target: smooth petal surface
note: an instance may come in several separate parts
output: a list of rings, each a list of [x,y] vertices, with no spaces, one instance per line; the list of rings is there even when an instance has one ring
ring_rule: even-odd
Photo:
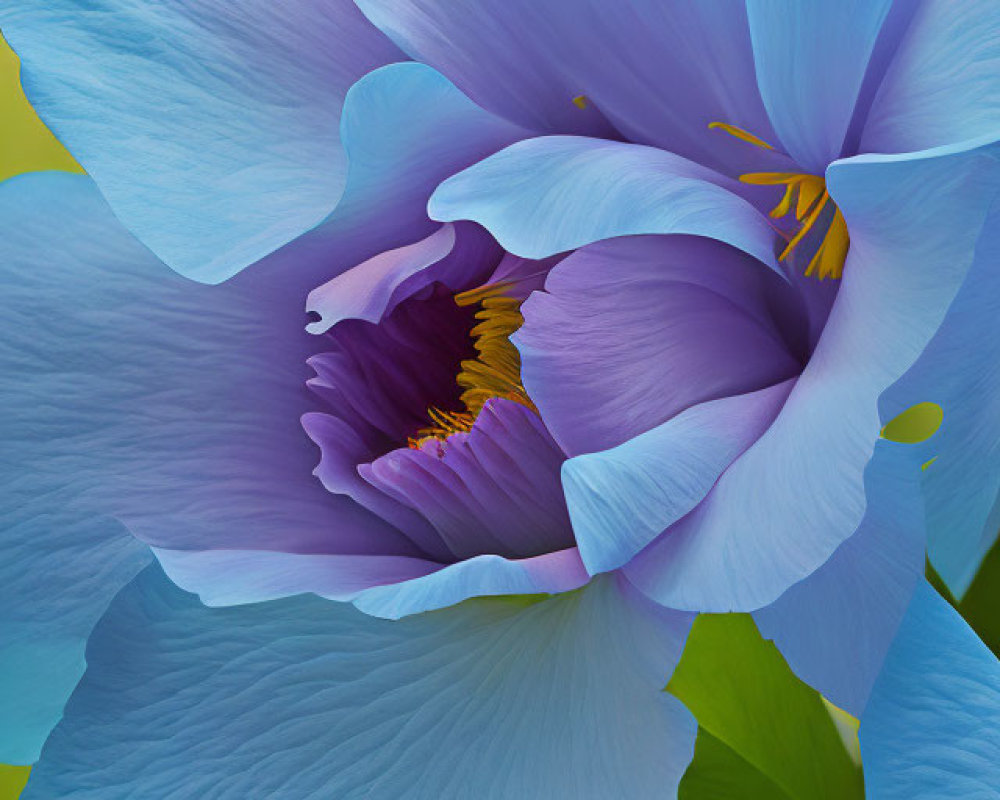
[[[954,610],[925,582],[921,582],[898,632],[861,722],[860,735],[867,793],[874,800],[930,800],[945,797],[959,797],[980,800],[995,798],[1000,781],[1000,663]]]
[[[807,171],[822,174],[828,164],[842,155],[842,149],[868,63],[881,27],[891,5],[891,0],[850,0],[800,3],[795,0],[747,0],[747,13],[760,92],[772,124],[787,152]]]
[[[1000,134],[1000,6],[990,0],[972,0],[958,4],[942,0],[928,0],[915,5],[915,12],[873,101],[861,138],[861,152],[906,152],[961,142],[970,138]]]
[[[362,0],[359,5],[368,17],[413,58],[438,68],[483,107],[541,133],[572,133],[615,138],[615,128],[630,141],[656,146],[732,173],[752,171],[747,164],[767,155],[707,128],[714,120],[738,125],[770,141],[774,137],[756,85],[746,14],[741,4],[711,0],[694,3],[666,3],[643,0],[609,3],[599,0],[541,5],[530,0],[512,0],[500,6],[479,0],[408,0],[401,2]],[[582,109],[572,101],[583,95]]]
[[[323,333],[342,320],[355,319],[376,323],[397,303],[437,280],[455,291],[464,288],[479,277],[481,267],[499,260],[501,254],[498,246],[478,226],[466,224],[445,224],[429,236],[412,244],[383,252],[339,275],[311,292],[307,300],[306,309],[319,315],[321,319],[306,326],[307,331],[314,334]]]
[[[793,384],[793,379],[749,394],[721,398],[691,407],[666,422],[609,450],[576,456],[563,463],[562,480],[573,528],[583,561],[591,573],[608,571],[622,565],[703,499],[725,468],[756,440],[775,417]]]
[[[225,606],[259,602],[308,593],[340,601],[350,601],[367,588],[421,577],[442,568],[439,563],[407,556],[305,554],[246,550],[169,550],[155,547],[156,557],[170,579],[183,589],[197,593],[202,602],[209,606]]]
[[[752,611],[773,601],[790,586],[813,572],[857,529],[866,510],[864,472],[884,422],[876,402],[881,394],[912,366],[939,326],[974,259],[990,206],[1000,186],[1000,170],[992,144],[899,156],[864,156],[836,163],[827,173],[828,185],[851,230],[851,246],[840,290],[823,334],[809,362],[773,425],[722,477],[704,502],[628,566],[631,579],[668,607],[716,611]],[[910,397],[911,406],[926,398]]]
[[[336,131],[346,90],[367,71],[405,57],[347,1],[290,0],[279,7],[265,0],[241,3],[238,12],[227,2],[176,2],[152,5],[141,0],[104,0],[83,4],[69,0],[18,6],[0,12],[5,37],[22,59],[25,91],[40,115],[98,184],[119,219],[164,261],[183,274],[210,283],[221,281],[315,226],[335,207],[345,183],[346,164]]]
[[[539,259],[607,238],[637,234],[689,234],[710,237],[742,249],[775,269],[773,231],[752,205],[736,194],[741,184],[674,154],[644,146],[573,136],[549,136],[519,142],[444,181],[432,195],[428,208],[431,217],[442,221],[473,220],[487,228],[505,249],[522,257]]]
[[[934,459],[922,473],[928,523],[928,556],[955,596],[962,597],[997,536],[998,524],[994,508],[1000,488],[1000,269],[1000,200],[994,200],[976,247],[975,261],[943,324],[916,364],[883,398],[884,416],[891,417],[917,400],[936,403],[945,411],[941,429],[921,446],[923,461]]]
[[[558,594],[580,588],[591,579],[583,565],[576,546],[528,558],[510,559],[495,555],[481,555],[451,564],[425,576],[403,582],[370,587],[359,593],[353,600],[355,606],[366,613],[382,618],[393,619],[452,606],[469,598],[508,595]]]
[[[177,796],[325,798],[610,797],[643,798],[673,793],[692,752],[696,723],[677,700],[661,691],[680,655],[691,617],[673,612],[657,612],[611,579],[577,593],[532,604],[514,600],[475,601],[454,609],[399,622],[377,621],[349,607],[310,597],[237,608],[209,609],[170,586],[157,571],[148,571],[119,597],[90,642],[88,673],[34,772],[23,800],[56,796],[76,800]]]
[[[879,443],[866,475],[870,501],[861,527],[815,572],[786,591],[778,600],[753,614],[759,630],[767,638],[772,639],[797,675],[842,709],[859,718],[917,584],[922,581],[925,553],[923,508],[919,488],[919,461],[912,448],[885,441]]]
[[[800,371],[800,363],[791,354],[765,302],[770,290],[784,288],[763,264],[714,240],[678,236],[621,238],[595,244],[569,255],[547,276],[545,293],[535,293],[522,307],[525,323],[512,338],[521,355],[522,381],[555,439],[569,455],[605,450],[652,429],[689,407],[708,400],[751,392],[784,380]]]

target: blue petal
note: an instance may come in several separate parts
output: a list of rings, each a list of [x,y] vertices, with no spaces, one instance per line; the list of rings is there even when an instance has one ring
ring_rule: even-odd
[[[997,537],[998,521],[995,505],[1000,489],[1000,461],[995,457],[1000,448],[1000,269],[1000,200],[995,200],[984,224],[972,267],[942,326],[912,369],[882,399],[884,417],[891,418],[917,400],[937,403],[944,411],[944,420],[938,432],[921,447],[924,461],[933,460],[922,473],[928,523],[928,554],[939,574],[956,596],[961,597],[968,588],[980,564]]]
[[[958,4],[944,0],[933,0],[917,4],[913,18],[877,91],[862,134],[861,145],[862,152],[909,152],[996,133],[1000,128],[1000,6],[993,0],[968,0]]]
[[[873,48],[892,0],[843,0],[839,2],[797,2],[793,0],[747,0],[747,11],[759,87],[772,124],[787,152],[806,170],[821,175],[828,164],[840,156]]]
[[[780,413],[768,431],[726,471],[704,502],[627,566],[631,579],[668,607],[710,611],[755,610],[776,600],[786,589],[818,568],[858,528],[865,511],[864,471],[886,418],[877,398],[911,367],[941,324],[973,260],[992,201],[1000,187],[996,146],[964,146],[901,156],[861,156],[834,164],[827,172],[827,183],[851,230],[851,245],[841,286],[819,344]],[[926,399],[915,395],[906,399],[911,406]]]
[[[404,56],[347,1],[294,0],[277,6],[268,0],[241,3],[239,13],[220,0],[191,4],[151,5],[140,0],[80,2],[55,0],[41,4],[19,5],[0,12],[4,35],[21,57],[26,92],[41,116],[98,184],[118,217],[152,250],[180,273],[211,283],[223,280],[319,223],[336,204],[345,183],[345,160],[336,133],[345,91],[367,71]]]
[[[867,794],[875,800],[934,800],[945,797],[994,799],[1000,786],[1000,663],[954,610],[925,582],[921,582],[899,629],[861,721],[860,736]]]
[[[774,640],[794,672],[835,704],[859,718],[917,584],[922,580],[925,548],[923,510],[919,487],[919,461],[911,449],[883,441],[878,444],[866,478],[871,501],[862,524],[815,573],[790,588],[774,603],[754,613],[754,618],[763,636]]]
[[[709,237],[733,245],[775,269],[773,231],[752,205],[735,193],[741,185],[713,171],[668,152],[643,146],[573,136],[550,136],[519,142],[444,181],[433,194],[428,206],[430,216],[441,221],[474,220],[488,229],[505,249],[523,257],[539,259],[607,238],[635,234],[683,233]]]
[[[794,381],[790,380],[752,393],[713,400],[693,406],[662,424],[609,450],[576,456],[563,463],[562,479],[573,527],[583,561],[592,574],[618,568],[701,501],[726,467],[760,436],[778,412]]]
[[[718,0],[701,0],[691,3],[636,0],[626,3],[577,2],[539,3],[535,0],[508,0],[502,4],[473,0],[359,0],[363,12],[409,55],[442,71],[480,105],[539,133],[582,134],[652,145],[734,174],[761,168],[770,154],[706,127],[715,120],[738,125],[769,141],[774,138],[755,80],[752,52],[744,4]]]
[[[690,616],[652,609],[619,581],[603,580],[578,593],[529,604],[514,600],[474,601],[453,609],[397,622],[373,619],[349,607],[309,597],[228,609],[209,609],[170,586],[156,570],[149,570],[118,598],[90,641],[88,672],[35,769],[23,799],[60,797],[75,800],[176,797],[373,797],[442,798],[561,797],[586,798],[672,796],[692,753],[696,724],[680,702],[662,690],[677,661],[690,624]]]
[[[40,461],[34,461],[8,439],[0,480],[15,503],[4,498],[4,528],[0,545],[0,763],[28,765],[35,762],[48,735],[62,715],[64,705],[85,670],[84,649],[92,629],[114,596],[152,557],[115,519],[85,519],[72,505],[74,498]],[[32,424],[10,408],[5,395],[0,403],[6,425]],[[60,422],[39,414],[35,425],[59,427]]]

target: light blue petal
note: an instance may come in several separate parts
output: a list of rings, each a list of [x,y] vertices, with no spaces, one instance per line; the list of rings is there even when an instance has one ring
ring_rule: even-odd
[[[1000,201],[994,201],[976,248],[975,261],[942,326],[913,368],[882,398],[883,416],[889,419],[913,403],[914,398],[939,404],[944,411],[943,423],[937,433],[921,447],[924,461],[933,460],[922,473],[928,523],[928,554],[939,574],[957,597],[964,595],[984,557],[994,542],[1000,525],[995,508],[1000,485],[1000,337]]]
[[[119,596],[90,642],[88,672],[34,771],[23,800],[58,797],[69,800],[177,797],[249,798],[427,798],[638,798],[672,796],[692,753],[696,722],[677,700],[662,690],[678,658],[692,618],[675,612],[657,612],[612,578],[576,593],[530,604],[515,600],[474,601],[449,610],[395,622],[373,619],[348,606],[308,597],[236,608],[209,609],[170,586],[156,570],[149,570]]]
[[[993,0],[967,0],[959,4],[946,0],[927,0],[915,5],[914,16],[877,91],[864,128],[861,141],[861,152],[909,152],[1000,132],[1000,6]]]
[[[236,14],[229,2],[150,4],[141,0],[100,0],[83,4],[70,0],[15,5],[0,12],[0,27],[22,61],[26,94],[46,122],[98,184],[118,217],[154,252],[180,273],[211,283],[221,281],[319,223],[336,204],[345,183],[345,161],[336,132],[344,93],[362,74],[404,56],[347,1],[292,0],[276,5],[268,0],[242,2]]]
[[[84,648],[93,627],[117,592],[152,559],[148,550],[112,518],[86,519],[72,505],[74,498],[51,472],[34,467],[16,450],[12,461],[6,451],[0,474],[4,491],[0,553],[0,763],[27,765],[35,762],[49,733],[61,717],[64,705],[85,670]],[[7,439],[8,425],[22,424],[25,418],[11,415],[6,391],[0,402],[4,417],[5,449],[11,446]],[[42,413],[37,424],[47,424]],[[46,421],[55,428],[59,420]]]
[[[748,19],[760,92],[772,124],[787,152],[807,171],[821,175],[828,164],[840,156],[872,51],[892,0],[839,0],[835,2],[798,2],[794,0],[747,0]]]
[[[776,600],[787,588],[817,570],[860,525],[866,508],[864,473],[883,425],[891,418],[878,405],[878,397],[912,366],[943,320],[973,261],[990,206],[1000,188],[998,148],[988,143],[975,143],[902,156],[862,156],[836,163],[827,171],[827,183],[851,231],[851,245],[841,286],[820,341],[786,403],[769,430],[726,471],[704,502],[628,565],[630,579],[668,607],[710,611],[753,611]],[[926,400],[922,395],[905,398],[909,406]]]
[[[592,574],[618,568],[703,499],[724,469],[764,432],[776,414],[795,381],[791,380],[755,392],[708,401],[691,407],[662,424],[611,449],[569,458],[562,466],[562,480],[573,527],[583,562]]]
[[[901,625],[861,721],[860,736],[867,796],[873,800],[936,800],[947,797],[989,800],[1000,793],[1000,663],[956,612],[925,582],[921,582]]]
[[[511,559],[489,554],[462,560],[430,574],[401,583],[370,587],[353,598],[354,606],[371,615],[391,619],[447,607],[472,597],[507,595],[554,594],[576,589],[587,583],[590,577],[582,563],[577,548],[573,547],[529,558]]]
[[[871,500],[861,527],[836,550],[829,560],[801,582],[791,587],[774,603],[754,613],[756,624],[766,638],[773,639],[794,672],[835,704],[856,717],[860,717],[897,628],[909,604],[916,585],[922,580],[925,552],[923,509],[919,488],[919,460],[911,449],[885,441],[879,443],[867,474],[867,486]]]
[[[735,193],[741,185],[711,170],[673,154],[645,146],[571,136],[549,136],[519,142],[444,181],[433,194],[428,205],[430,216],[441,221],[474,220],[488,229],[505,249],[519,256],[538,259],[586,245],[598,240],[625,235],[683,233],[715,238],[747,252],[778,271],[774,261],[774,235],[765,218],[751,204]]]

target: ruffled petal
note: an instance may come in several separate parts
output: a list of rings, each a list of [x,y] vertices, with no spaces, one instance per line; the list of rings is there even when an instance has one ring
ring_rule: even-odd
[[[747,0],[747,12],[760,93],[777,135],[787,151],[804,169],[821,175],[828,164],[840,156],[869,61],[879,33],[891,5],[891,0],[844,0],[840,2],[808,2],[761,0]]]
[[[580,588],[591,579],[583,565],[576,546],[528,558],[510,559],[495,555],[481,555],[451,564],[425,576],[403,582],[370,587],[358,593],[353,599],[354,605],[366,613],[382,618],[393,619],[452,606],[470,598],[509,595],[558,594]]]
[[[860,737],[867,795],[878,800],[935,800],[942,797],[993,798],[1000,783],[1000,663],[956,612],[925,582],[921,582],[899,629],[861,721]]]
[[[915,588],[924,574],[925,544],[923,510],[919,487],[918,460],[910,449],[887,442],[879,442],[867,478],[871,500],[860,528],[836,550],[829,560],[801,582],[792,586],[776,601],[753,614],[759,630],[766,638],[773,639],[794,672],[835,704],[856,717],[860,717]]]
[[[419,1],[362,0],[359,5],[367,16],[412,57],[438,68],[483,107],[541,133],[571,133],[608,137],[618,131],[629,140],[666,149],[705,164],[737,172],[763,152],[708,129],[709,123],[719,121],[739,126],[767,140],[774,137],[756,85],[746,14],[741,4],[705,0],[695,3],[665,3],[648,0],[610,3],[598,1],[543,5],[531,0],[512,0],[500,6],[479,0]]]
[[[576,456],[563,463],[562,481],[577,543],[584,563],[592,574],[611,570],[621,566],[702,500],[728,465],[759,437],[777,414],[794,382],[790,380],[752,393],[722,398],[693,406],[664,423],[609,450]]]
[[[942,0],[929,0],[915,5],[915,13],[876,93],[863,130],[861,141],[861,152],[910,152],[1000,133],[1000,6],[991,0],[972,0],[958,4]]]
[[[627,568],[635,582],[668,607],[715,611],[751,611],[771,603],[790,586],[817,569],[860,524],[865,511],[864,471],[887,416],[879,414],[878,397],[911,367],[938,328],[973,261],[990,206],[1000,186],[996,147],[943,148],[905,156],[863,156],[836,163],[827,172],[827,183],[851,230],[851,247],[837,299],[816,350],[772,427],[726,471],[703,503],[635,559]],[[911,406],[926,399],[916,395],[907,399]]]
[[[623,237],[594,244],[567,257],[548,274],[545,293],[535,293],[521,308],[526,322],[512,338],[522,357],[522,381],[554,437],[569,455],[605,450],[657,426],[694,404],[731,395],[748,393],[796,375],[800,368],[768,310],[768,294],[784,287],[762,264],[719,242],[691,237]]]
[[[135,0],[81,4],[68,0],[17,6],[0,12],[4,34],[22,59],[25,92],[43,119],[96,181],[119,219],[161,258],[180,273],[212,284],[227,278],[316,225],[333,209],[344,187],[346,166],[336,129],[347,88],[368,71],[404,56],[347,1],[294,0],[277,6],[267,0],[242,3],[238,14],[220,0],[162,6]]]
[[[148,571],[119,596],[91,640],[88,672],[34,771],[23,800],[56,796],[74,800],[144,797],[405,797],[433,799],[467,797],[652,797],[673,793],[691,757],[696,724],[681,703],[662,690],[679,658],[691,616],[657,610],[614,580],[601,581],[579,593],[533,603],[515,600],[480,601],[395,623],[374,619],[346,606],[308,597],[238,608],[209,609],[175,589],[156,571]]]
[[[487,228],[505,249],[522,257],[539,259],[607,238],[636,234],[691,234],[713,238],[741,249],[778,271],[774,258],[774,233],[762,214],[735,192],[742,191],[740,184],[716,172],[668,152],[644,146],[573,136],[547,136],[517,143],[444,181],[434,192],[427,207],[431,217],[442,221],[473,220]]]
[[[572,546],[574,542],[558,473],[565,457],[535,412],[518,402],[496,397],[486,402],[468,433],[454,433],[445,440],[425,438],[419,446],[399,448],[358,469],[363,479],[429,520],[456,559],[464,559],[487,553],[520,559]]]

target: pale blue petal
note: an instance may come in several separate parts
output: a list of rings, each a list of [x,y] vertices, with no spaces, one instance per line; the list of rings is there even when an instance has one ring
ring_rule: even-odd
[[[538,259],[586,245],[597,240],[626,235],[682,233],[710,237],[735,246],[775,269],[773,230],[751,204],[736,194],[741,185],[711,170],[673,154],[645,146],[571,136],[549,136],[519,142],[444,181],[433,194],[428,206],[430,216],[441,221],[474,220],[488,229],[506,250],[523,257]]]
[[[975,261],[942,326],[913,368],[882,398],[883,416],[890,419],[917,399],[938,403],[945,413],[939,432],[921,446],[924,461],[933,460],[922,473],[928,523],[928,554],[938,573],[956,596],[963,596],[1000,529],[995,508],[1000,484],[1000,338],[1000,200],[994,201],[976,249]]]
[[[975,137],[1000,133],[1000,5],[993,0],[967,0],[959,4],[947,0],[926,0],[915,5],[915,12],[875,97],[862,133],[861,152],[908,152],[962,141]]]
[[[211,283],[221,281],[315,226],[334,208],[344,186],[347,168],[337,133],[342,100],[349,87],[370,69],[405,57],[346,0],[290,0],[277,5],[269,0],[241,2],[237,13],[226,1],[151,4],[142,0],[55,1],[13,5],[0,12],[0,27],[22,61],[26,93],[41,116],[98,184],[119,219],[163,260],[181,273]]]
[[[703,499],[725,468],[764,432],[780,408],[795,380],[791,380],[750,393],[708,401],[691,407],[666,422],[611,449],[569,458],[562,466],[562,480],[574,532],[583,561],[591,574],[618,568]]]
[[[91,630],[117,592],[151,560],[150,552],[116,521],[109,518],[88,519],[72,506],[74,498],[53,470],[33,469],[20,452],[7,450],[0,469],[0,480],[4,488],[0,545],[0,763],[27,765],[36,761],[47,736],[62,715],[64,705],[85,670],[84,649]],[[6,391],[0,398],[6,439],[7,425],[24,423],[24,416],[12,415]],[[47,424],[42,413],[37,424]]]
[[[747,0],[747,10],[758,83],[763,101],[775,130],[786,151],[807,171],[821,175],[828,164],[840,156],[873,48],[892,0],[839,0],[835,2],[798,2],[794,0]]]
[[[961,618],[926,582],[921,582],[901,625],[861,721],[860,737],[867,796],[873,800],[938,800],[946,797],[967,800],[990,800],[1000,793],[1000,663]]]
[[[672,796],[692,753],[696,723],[680,702],[662,690],[679,657],[691,616],[656,610],[611,578],[579,592],[535,603],[512,600],[473,601],[459,607],[398,622],[373,619],[348,606],[309,597],[227,609],[208,609],[171,586],[152,569],[121,594],[91,639],[90,668],[34,771],[23,799],[112,800],[177,797],[234,800],[257,797],[303,800],[401,797],[431,800],[475,798],[638,798]]]
[[[919,461],[911,449],[884,441],[878,444],[866,478],[871,499],[862,525],[814,573],[789,589],[776,601],[753,614],[758,627],[766,638],[773,639],[794,672],[835,704],[856,717],[860,717],[897,628],[907,608],[917,583],[922,580],[925,555],[923,508],[919,488]]]
[[[393,619],[450,606],[472,597],[507,595],[555,594],[576,589],[587,583],[590,577],[583,565],[577,548],[573,547],[529,558],[511,559],[489,554],[477,556],[457,562],[425,576],[397,584],[373,586],[357,594],[353,599],[354,605],[366,613],[383,618]]]
[[[973,261],[991,203],[1000,188],[996,148],[987,144],[898,156],[861,156],[834,164],[826,175],[831,194],[844,214],[851,232],[851,245],[840,290],[817,348],[771,428],[725,472],[705,501],[626,567],[635,583],[669,607],[711,611],[755,610],[774,601],[791,585],[811,574],[858,528],[866,509],[864,470],[888,416],[878,405],[878,397],[911,367],[940,325]],[[920,395],[906,398],[909,406],[927,399]]]

